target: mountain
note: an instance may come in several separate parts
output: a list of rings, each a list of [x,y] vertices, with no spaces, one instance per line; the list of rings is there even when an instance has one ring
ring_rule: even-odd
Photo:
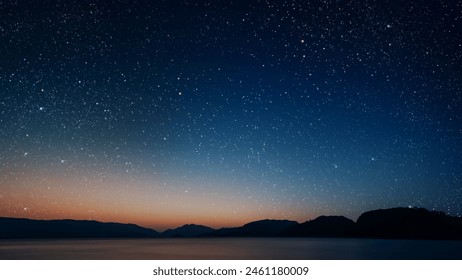
[[[240,227],[230,228],[224,228],[216,230],[205,226],[189,224],[173,229],[167,230],[161,234],[154,230],[141,227],[133,224],[105,223],[94,221],[64,220],[35,220],[15,218],[0,218],[0,239],[11,238],[17,239],[26,238],[30,239],[49,238],[132,238],[155,237],[345,237],[399,239],[455,239],[462,240],[462,218],[449,216],[441,212],[431,211],[421,208],[393,208],[369,211],[361,214],[356,223],[342,216],[321,216],[313,220],[300,224],[294,221],[284,220],[262,220],[248,223]]]
[[[431,211],[421,208],[392,208],[390,209],[382,209],[365,212],[358,218],[357,223],[360,237],[397,239],[462,239],[462,219],[449,216],[441,212]]]
[[[24,238],[107,238],[123,238],[158,237],[159,233],[154,230],[145,228],[132,224],[109,223],[105,223],[94,221],[68,220],[36,220],[17,218],[0,218],[0,238],[13,238],[17,239]]]
[[[206,236],[221,237],[273,237],[278,236],[286,229],[291,226],[298,225],[298,223],[294,221],[284,220],[261,220],[246,224],[240,227],[232,228],[227,228],[219,229],[206,235]]]
[[[341,216],[321,216],[316,219],[292,226],[286,229],[282,234],[283,236],[304,237],[353,237],[356,233],[356,226],[355,222],[345,217]]]
[[[215,229],[206,226],[200,225],[191,224],[187,224],[180,227],[173,229],[169,229],[160,234],[163,237],[196,237],[213,232]]]

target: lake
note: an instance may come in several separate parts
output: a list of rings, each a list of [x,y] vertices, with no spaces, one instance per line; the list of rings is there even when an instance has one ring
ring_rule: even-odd
[[[97,260],[102,259],[113,260],[117,259],[128,260],[137,260],[158,259],[171,260],[220,259],[229,260],[250,259],[254,260],[267,259],[299,259],[322,260],[344,260],[351,259],[356,260],[391,259],[427,259],[432,260],[445,259],[462,259],[462,241],[397,240],[320,238],[183,238],[179,239],[138,239],[76,240],[0,240],[0,259],[7,260],[25,259],[34,260],[42,259],[59,260]]]

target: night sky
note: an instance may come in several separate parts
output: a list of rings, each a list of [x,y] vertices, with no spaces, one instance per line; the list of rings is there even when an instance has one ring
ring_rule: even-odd
[[[343,215],[355,220],[363,211],[399,206],[423,207],[462,216],[462,1],[436,1],[301,1],[186,1],[8,0],[0,2],[0,216],[52,219],[64,218],[135,223],[160,229],[192,222],[216,227],[241,225],[250,221],[267,218],[305,221],[321,215]]]

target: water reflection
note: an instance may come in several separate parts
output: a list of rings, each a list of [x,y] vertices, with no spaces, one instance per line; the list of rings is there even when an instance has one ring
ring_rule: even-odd
[[[438,241],[404,240],[345,239],[308,238],[217,238],[213,239],[127,239],[105,240],[32,240],[0,241],[0,259],[86,259],[90,260],[103,259],[133,259],[137,260],[148,259],[184,259],[188,260],[197,259],[313,259],[325,260],[336,259],[342,260],[354,259],[462,259],[462,241]]]

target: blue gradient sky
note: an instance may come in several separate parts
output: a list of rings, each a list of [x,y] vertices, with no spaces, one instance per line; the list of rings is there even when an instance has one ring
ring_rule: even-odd
[[[73,218],[136,223],[160,229],[185,223],[200,223],[218,227],[235,225],[261,218],[283,218],[304,221],[322,214],[344,215],[354,220],[362,211],[395,206],[419,206],[460,216],[462,197],[462,48],[460,22],[462,8],[457,1],[248,1],[47,1],[4,1],[0,6],[0,215],[36,218]]]

